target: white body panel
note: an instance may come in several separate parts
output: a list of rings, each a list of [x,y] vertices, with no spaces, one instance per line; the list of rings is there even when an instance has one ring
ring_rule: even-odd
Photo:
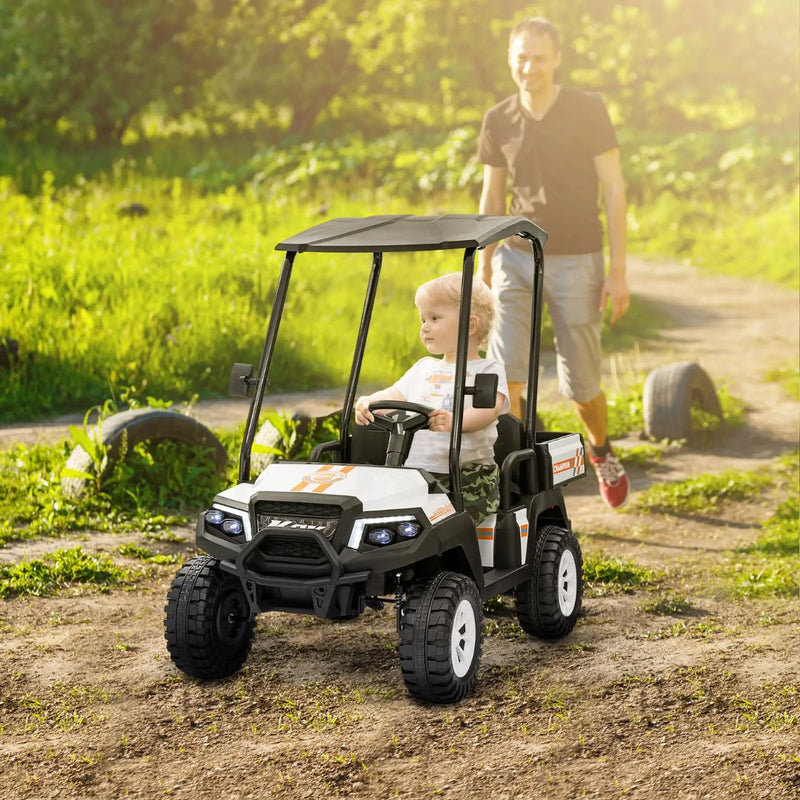
[[[290,462],[280,462],[269,465],[252,484],[239,484],[220,493],[215,504],[221,506],[227,498],[248,505],[253,493],[266,491],[298,494],[298,501],[311,502],[321,494],[355,497],[360,501],[365,512],[387,511],[420,507],[431,522],[441,521],[455,513],[455,509],[446,494],[430,494],[427,482],[417,470],[411,469],[379,467],[366,465],[324,465]]]
[[[476,529],[482,565],[488,567],[494,567],[494,530],[496,523],[496,514],[491,514],[485,518],[481,524]],[[527,511],[523,508],[515,511],[516,520],[519,531],[520,541],[521,563],[525,563],[527,553],[529,526]]]
[[[324,494],[354,497],[361,501],[364,512],[396,512],[419,507],[431,522],[438,522],[454,514],[455,510],[446,494],[429,494],[427,482],[416,469],[378,467],[366,465],[322,465],[293,462],[278,462],[268,466],[253,483],[239,484],[221,492],[214,503],[214,507],[227,508],[226,500],[248,505],[256,492],[297,493],[298,501],[314,502],[315,497]],[[497,516],[491,513],[476,529],[481,560],[484,567],[494,567],[494,530]],[[515,511],[520,540],[520,550],[523,564],[526,560],[529,535],[529,522],[525,508]],[[249,516],[244,516],[246,540],[252,539]],[[357,547],[362,531],[354,529],[355,540],[350,540],[349,547]],[[575,439],[580,445],[580,437],[576,435]]]
[[[556,486],[585,473],[585,450],[579,433],[561,436],[546,443],[547,448],[551,458],[553,478],[553,485]]]

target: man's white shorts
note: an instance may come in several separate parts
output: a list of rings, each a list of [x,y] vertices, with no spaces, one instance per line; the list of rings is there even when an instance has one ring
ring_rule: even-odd
[[[599,307],[604,278],[603,254],[598,253],[566,255],[544,255],[544,300],[548,306],[555,333],[559,390],[564,397],[581,402],[586,402],[595,398],[601,390],[600,371],[602,354],[601,345],[602,314]],[[498,318],[490,341],[489,355],[505,363],[508,382],[526,382],[528,377],[528,362],[531,334],[531,314],[534,268],[533,251],[519,249],[503,243],[496,248],[492,263],[492,286],[499,300]]]

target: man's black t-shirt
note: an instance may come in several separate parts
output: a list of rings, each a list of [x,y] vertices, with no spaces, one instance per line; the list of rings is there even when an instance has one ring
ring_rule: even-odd
[[[508,168],[512,183],[511,215],[527,217],[543,228],[549,236],[544,250],[554,254],[572,254],[602,251],[602,230],[598,208],[598,180],[593,158],[598,155],[618,147],[616,136],[602,98],[595,94],[562,87],[554,103],[542,120],[535,120],[522,109],[518,93],[511,96],[489,110],[484,117],[479,143],[479,159],[483,164]]]

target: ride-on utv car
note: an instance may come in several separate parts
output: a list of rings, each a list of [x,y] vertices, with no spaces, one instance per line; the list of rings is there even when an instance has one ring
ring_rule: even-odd
[[[276,250],[286,251],[258,372],[248,365],[233,365],[231,393],[253,396],[241,448],[238,484],[218,494],[197,522],[197,545],[209,555],[193,558],[182,567],[172,583],[166,604],[165,637],[173,662],[188,675],[211,679],[230,675],[242,666],[251,648],[256,614],[271,611],[311,614],[330,619],[349,619],[389,601],[397,610],[400,667],[408,691],[421,700],[444,703],[462,699],[475,685],[482,647],[482,600],[513,591],[520,625],[533,636],[556,639],[572,631],[581,608],[582,556],[565,508],[562,486],[585,473],[583,440],[578,433],[535,433],[545,231],[524,218],[457,215],[430,217],[397,215],[332,219],[278,243]],[[376,421],[368,426],[351,424],[359,377],[385,253],[463,248],[462,288],[449,453],[450,493],[426,471],[403,466],[415,431],[427,426],[427,407],[401,402],[371,404]],[[340,439],[316,446],[307,462],[275,461],[251,479],[251,453],[296,255],[305,252],[373,254],[342,412]],[[479,375],[471,386],[466,381],[470,303],[476,249],[513,235],[531,243],[530,269],[535,274],[526,419],[500,416],[495,454],[500,468],[500,508],[476,527],[464,510],[459,463],[465,397],[471,395],[475,408],[495,406],[497,376]]]

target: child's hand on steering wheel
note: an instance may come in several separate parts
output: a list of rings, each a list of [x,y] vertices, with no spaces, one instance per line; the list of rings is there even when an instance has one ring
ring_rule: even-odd
[[[450,432],[452,428],[452,413],[441,409],[436,409],[430,412],[428,419],[429,420],[429,430],[439,432]]]
[[[369,396],[360,396],[356,402],[355,409],[355,423],[361,425],[366,425],[375,420],[372,413],[369,409]]]

